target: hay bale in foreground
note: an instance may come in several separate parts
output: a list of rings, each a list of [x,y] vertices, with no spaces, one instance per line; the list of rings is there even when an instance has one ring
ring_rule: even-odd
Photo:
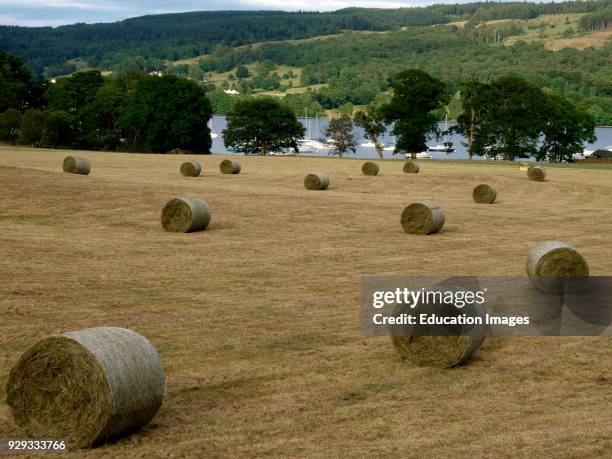
[[[29,437],[60,438],[68,441],[70,448],[88,447],[95,443],[135,430],[149,423],[156,415],[163,401],[165,390],[165,378],[163,366],[156,350],[146,338],[130,330],[112,327],[97,327],[53,336],[43,339],[26,351],[10,372],[7,387],[7,402],[11,409],[15,421]]]
[[[444,368],[450,368],[461,364],[468,360],[481,345],[485,341],[485,336],[392,336],[392,342],[395,348],[401,357],[419,366],[426,366]]]
[[[561,293],[579,290],[589,275],[589,267],[585,259],[574,246],[560,241],[545,241],[532,248],[529,252],[526,265],[526,271],[533,285],[541,291],[549,293]]]
[[[416,162],[409,160],[407,160],[404,164],[403,168],[403,172],[406,173],[418,173],[420,170],[420,165]]]
[[[185,197],[178,197],[168,202],[162,210],[161,219],[162,228],[168,232],[180,232],[185,233],[204,230],[209,225],[211,218],[211,212],[208,205],[205,201],[193,198]]]
[[[90,161],[86,158],[74,156],[67,156],[63,162],[63,171],[66,173],[70,173],[84,175],[89,175],[91,169],[91,165]]]
[[[220,164],[220,170],[222,174],[236,174],[240,173],[241,169],[241,165],[238,161],[226,159],[227,160],[223,160]]]
[[[328,175],[324,173],[319,172],[317,173],[312,173],[307,175],[304,180],[304,186],[309,190],[323,190],[327,189],[330,183],[330,180]]]
[[[455,298],[465,298],[466,293],[480,289],[478,281],[468,277],[452,276],[422,290],[424,295],[415,303],[407,303],[401,302],[395,305],[392,315],[397,318],[417,313],[435,317],[457,318],[464,317],[474,320],[473,324],[467,323],[448,324],[423,322],[419,320],[414,323],[397,323],[390,325],[389,329],[394,347],[403,358],[421,366],[448,368],[464,363],[480,346],[490,332],[485,320],[486,312],[484,304],[450,301],[446,297],[451,292]]]
[[[180,171],[183,176],[190,177],[198,177],[201,173],[201,164],[197,161],[189,161],[181,164]]]
[[[473,198],[474,202],[479,203],[491,204],[495,201],[496,197],[496,190],[493,186],[486,184],[479,184],[474,188],[473,193]]]
[[[362,171],[364,175],[369,176],[374,176],[378,175],[379,171],[379,167],[376,163],[372,162],[365,162],[362,167]]]
[[[529,180],[534,181],[538,181],[540,182],[545,180],[547,174],[545,169],[541,166],[533,165],[528,168],[527,173]]]
[[[424,201],[411,204],[405,208],[401,216],[401,225],[406,233],[424,235],[435,233],[439,231],[444,225],[445,221],[445,217],[442,210],[439,205],[431,201]]]

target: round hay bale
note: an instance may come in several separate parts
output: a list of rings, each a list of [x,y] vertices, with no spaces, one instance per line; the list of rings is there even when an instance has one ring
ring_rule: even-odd
[[[209,225],[211,218],[211,212],[208,205],[205,201],[193,198],[185,197],[178,197],[168,202],[162,210],[161,219],[162,228],[168,232],[180,232],[185,233],[204,230]]]
[[[496,197],[496,190],[493,186],[486,184],[479,184],[474,188],[473,193],[473,198],[474,202],[478,203],[491,204],[495,201]]]
[[[91,169],[91,165],[90,161],[86,158],[74,156],[67,156],[63,162],[63,170],[65,173],[69,173],[85,175],[89,175]]]
[[[379,167],[376,163],[372,162],[365,162],[362,167],[362,171],[364,175],[369,176],[374,176],[378,175],[379,171]]]
[[[533,181],[537,181],[541,182],[545,180],[547,174],[545,169],[541,166],[533,165],[528,168],[527,173],[529,180]]]
[[[318,172],[316,173],[312,173],[307,175],[304,180],[304,186],[309,190],[324,190],[328,188],[330,181],[329,176],[324,173]]]
[[[406,233],[424,235],[435,233],[441,230],[445,222],[445,217],[442,210],[439,205],[431,201],[423,201],[411,204],[405,208],[401,216],[401,225]]]
[[[241,165],[238,161],[226,159],[227,160],[223,160],[220,164],[220,170],[222,174],[236,174],[240,173],[241,169]]]
[[[587,262],[574,246],[560,241],[545,241],[532,248],[529,252],[526,265],[526,271],[533,285],[540,290],[547,293],[562,293],[580,290],[589,275],[589,268]]]
[[[420,165],[416,162],[408,160],[404,163],[403,170],[404,173],[418,173],[420,169]]]
[[[27,350],[10,372],[7,387],[7,401],[16,423],[31,437],[60,438],[67,440],[70,448],[82,448],[135,430],[149,423],[156,415],[162,403],[165,391],[165,378],[163,366],[156,350],[146,338],[130,330],[112,327],[97,327],[53,336],[43,339]]]
[[[450,368],[461,364],[468,360],[481,345],[485,341],[485,336],[392,336],[392,341],[395,348],[401,357],[419,366],[425,366],[443,368]]]
[[[189,161],[181,164],[180,171],[183,176],[190,177],[198,177],[201,173],[201,164],[197,161]]]

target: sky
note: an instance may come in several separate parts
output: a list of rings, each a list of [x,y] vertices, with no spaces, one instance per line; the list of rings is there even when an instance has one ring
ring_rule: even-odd
[[[38,26],[54,26],[79,23],[113,22],[132,17],[154,14],[177,12],[215,10],[276,10],[293,11],[297,10],[312,11],[330,11],[352,6],[380,8],[392,8],[414,6],[422,6],[434,3],[461,3],[463,0],[412,0],[408,1],[396,0],[326,0],[322,1],[302,0],[180,0],[169,1],[158,0],[0,0],[0,24],[5,25]]]

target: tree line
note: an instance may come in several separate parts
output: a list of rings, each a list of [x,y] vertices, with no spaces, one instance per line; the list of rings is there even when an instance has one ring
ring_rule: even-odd
[[[207,125],[212,113],[210,101],[201,87],[193,81],[172,75],[154,76],[141,72],[134,72],[118,78],[104,77],[98,70],[74,73],[71,77],[58,79],[55,83],[51,81],[34,81],[21,60],[0,51],[0,140],[38,147],[65,147],[97,150],[163,152],[178,148],[204,153],[210,152],[211,142],[210,132]]]
[[[580,18],[579,26],[582,31],[599,31],[608,29],[612,27],[612,7],[609,7],[608,9],[587,15]]]
[[[0,140],[38,147],[66,147],[97,150],[163,152],[178,148],[200,153],[210,153],[211,139],[208,123],[212,114],[211,102],[202,87],[190,80],[172,75],[159,76],[136,72],[119,77],[105,77],[98,71],[80,72],[54,82],[33,80],[22,60],[0,51]],[[461,110],[455,130],[466,137],[469,155],[501,156],[510,160],[532,156],[540,160],[567,161],[582,150],[583,143],[594,140],[595,119],[557,92],[545,91],[517,76],[501,76],[489,83],[468,80],[459,86]],[[441,136],[437,123],[451,98],[446,83],[419,69],[398,72],[391,82],[391,95],[382,102],[378,99],[352,117],[353,110],[342,111],[329,125],[327,133],[332,145],[331,151],[341,156],[357,147],[353,132],[353,122],[362,127],[382,157],[381,135],[389,128],[397,140],[394,153],[416,154],[427,149],[426,141],[430,135]],[[305,132],[289,102],[280,99],[244,96],[237,99],[229,110],[224,138],[225,146],[239,152],[263,155],[288,148],[298,152]]]
[[[460,90],[462,111],[457,124],[452,130],[465,136],[470,159],[476,155],[512,160],[531,157],[552,162],[573,161],[573,155],[582,152],[584,143],[595,141],[595,122],[592,116],[569,101],[559,93],[545,91],[517,76],[508,75],[497,78],[489,84],[472,81],[463,83]],[[383,156],[382,136],[388,129],[397,138],[393,154],[408,154],[415,158],[418,153],[427,150],[427,140],[432,135],[438,137],[449,132],[439,132],[439,111],[444,109],[450,99],[444,83],[421,70],[413,69],[398,73],[392,83],[392,96],[386,103],[372,104],[357,112],[353,118],[351,112],[342,112],[331,120],[325,133],[330,143],[330,153],[340,156],[355,151],[358,143],[353,131],[353,123],[363,128],[367,139],[373,143],[382,160]],[[297,120],[294,112],[281,102],[268,97],[250,97],[237,102],[227,115],[228,124],[224,132],[224,141],[227,148],[248,154],[264,155],[274,150],[292,149],[298,154],[300,141],[304,135],[304,129]]]

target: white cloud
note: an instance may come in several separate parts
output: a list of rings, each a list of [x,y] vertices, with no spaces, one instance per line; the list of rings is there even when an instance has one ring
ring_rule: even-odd
[[[110,22],[138,16],[175,12],[217,10],[241,10],[324,11],[331,11],[349,7],[394,8],[416,6],[423,6],[434,3],[449,3],[462,2],[467,0],[327,0],[323,1],[303,0],[175,0],[171,2],[164,0],[0,0],[0,24],[6,24],[28,26],[53,26],[83,22],[91,23],[100,22]]]
[[[415,6],[414,2],[387,0],[327,0],[324,2],[315,2],[307,0],[242,0],[241,3],[251,6],[255,9],[262,8],[270,8],[288,11],[302,10],[305,11],[332,11],[349,7],[386,8],[395,8]]]
[[[0,0],[0,7],[4,6],[16,8],[21,7],[26,7],[29,9],[45,8],[66,9],[89,10],[103,11],[106,10],[120,11],[125,9],[115,2],[101,1],[84,1],[62,0],[29,0],[25,6],[23,1],[9,0]]]
[[[68,18],[60,19],[46,19],[42,20],[28,19],[19,18],[14,16],[10,16],[0,15],[0,25],[17,25],[27,27],[55,26],[65,25],[68,21],[72,21]],[[75,20],[71,22],[79,22]]]

